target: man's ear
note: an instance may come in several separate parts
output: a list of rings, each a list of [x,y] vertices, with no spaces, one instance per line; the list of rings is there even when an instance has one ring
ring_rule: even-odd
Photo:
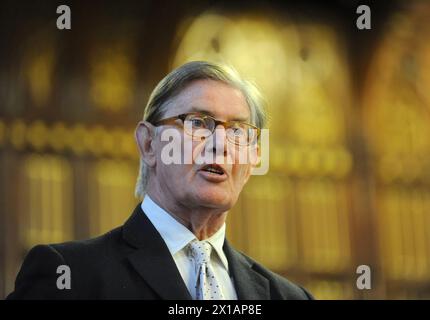
[[[139,149],[142,160],[150,167],[154,167],[156,163],[155,136],[155,127],[150,123],[146,121],[142,121],[138,123],[135,132],[135,139]]]

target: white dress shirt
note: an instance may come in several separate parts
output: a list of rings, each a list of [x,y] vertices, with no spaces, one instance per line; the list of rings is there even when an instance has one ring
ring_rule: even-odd
[[[190,293],[193,299],[196,299],[196,289],[197,277],[194,262],[190,260],[188,253],[187,246],[192,240],[197,239],[193,233],[157,204],[146,194],[141,205],[143,211],[157,230],[165,242]],[[221,287],[225,299],[230,300],[237,300],[237,296],[232,279],[229,274],[227,259],[223,251],[223,247],[225,236],[225,222],[222,227],[214,234],[210,238],[206,239],[213,247],[210,262],[218,282]]]

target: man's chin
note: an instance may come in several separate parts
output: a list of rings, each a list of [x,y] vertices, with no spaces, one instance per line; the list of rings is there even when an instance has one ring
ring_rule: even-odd
[[[230,209],[232,205],[231,193],[223,189],[219,190],[215,187],[211,187],[209,188],[201,188],[200,190],[196,190],[197,198],[201,205],[211,208],[221,208],[226,211]]]

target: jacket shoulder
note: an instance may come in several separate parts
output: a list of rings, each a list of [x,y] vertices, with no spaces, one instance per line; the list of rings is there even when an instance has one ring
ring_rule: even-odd
[[[57,286],[57,278],[59,274],[57,274],[58,267],[67,264],[61,254],[49,245],[37,245],[30,250],[26,256],[19,272],[16,278],[15,285],[15,290],[6,299],[60,299],[69,297],[70,295],[68,291],[59,290]]]
[[[58,278],[62,275],[60,266],[67,266],[71,272],[71,283],[74,288],[83,286],[93,278],[101,264],[105,264],[111,258],[114,253],[114,244],[121,241],[121,228],[117,228],[101,236],[87,240],[75,241],[53,244],[37,245],[30,250],[27,254],[15,281],[15,289],[6,299],[66,299],[75,298],[76,290],[59,289],[57,283]],[[79,277],[72,276],[79,273]]]
[[[60,253],[67,262],[78,262],[82,263],[88,260],[103,259],[103,257],[108,257],[112,253],[111,249],[119,245],[122,241],[121,234],[122,227],[118,227],[100,236],[94,238],[82,240],[78,240],[61,243],[51,244],[50,246]]]

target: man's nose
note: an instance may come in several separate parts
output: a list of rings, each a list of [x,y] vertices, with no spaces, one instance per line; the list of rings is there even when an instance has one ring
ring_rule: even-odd
[[[213,138],[214,139],[212,149],[213,153],[217,155],[221,155],[226,156],[227,154],[227,144],[226,146],[227,140],[225,127],[221,124],[219,124],[215,129],[214,131]]]

